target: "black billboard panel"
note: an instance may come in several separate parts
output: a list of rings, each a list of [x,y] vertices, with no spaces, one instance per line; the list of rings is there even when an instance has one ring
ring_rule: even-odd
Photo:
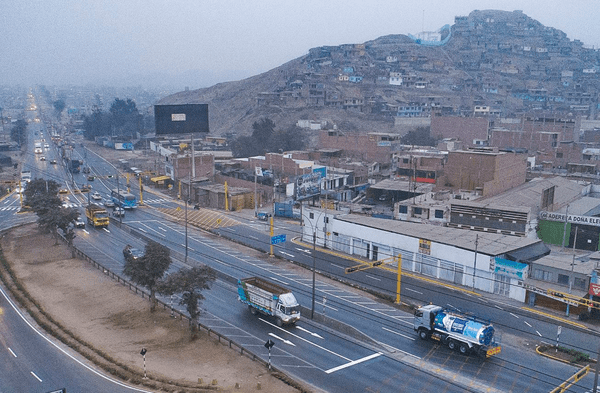
[[[183,104],[181,105],[154,105],[156,135],[175,134],[209,133],[208,112],[208,104]]]

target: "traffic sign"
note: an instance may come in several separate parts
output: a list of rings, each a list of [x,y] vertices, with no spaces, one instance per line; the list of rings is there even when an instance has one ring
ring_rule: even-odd
[[[280,235],[272,236],[271,239],[271,245],[273,245],[285,242],[286,240],[286,234],[282,234]]]

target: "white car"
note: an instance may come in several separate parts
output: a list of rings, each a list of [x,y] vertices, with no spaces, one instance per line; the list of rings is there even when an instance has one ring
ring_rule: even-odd
[[[102,198],[102,197],[98,192],[94,192],[91,197],[92,199],[97,200],[101,200]]]
[[[120,207],[116,207],[113,212],[113,216],[116,217],[124,217],[125,213],[125,211],[124,209]]]

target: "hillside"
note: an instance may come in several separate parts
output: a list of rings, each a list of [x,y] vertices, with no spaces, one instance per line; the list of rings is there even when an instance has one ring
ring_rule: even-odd
[[[412,118],[427,118],[433,115],[473,115],[474,106],[483,106],[497,116],[515,116],[525,113],[545,111],[595,118],[600,86],[600,56],[597,50],[584,48],[583,43],[569,40],[564,32],[544,25],[518,11],[511,12],[487,10],[471,12],[468,16],[456,16],[454,25],[442,27],[439,31],[412,37],[404,35],[388,35],[365,43],[312,48],[309,53],[262,74],[239,81],[223,83],[207,88],[181,92],[162,99],[158,104],[208,103],[211,133],[217,135],[248,135],[251,131],[251,123],[262,117],[270,117],[278,127],[287,128],[303,118],[337,125],[339,129],[347,131],[406,132],[401,119]]]

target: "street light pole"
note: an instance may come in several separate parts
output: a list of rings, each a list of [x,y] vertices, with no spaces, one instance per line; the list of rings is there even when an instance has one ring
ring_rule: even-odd
[[[311,315],[311,319],[315,318],[314,317],[315,301],[315,282],[316,260],[316,256],[315,258],[316,250],[316,231],[313,230],[313,255],[312,282],[312,294]]]

